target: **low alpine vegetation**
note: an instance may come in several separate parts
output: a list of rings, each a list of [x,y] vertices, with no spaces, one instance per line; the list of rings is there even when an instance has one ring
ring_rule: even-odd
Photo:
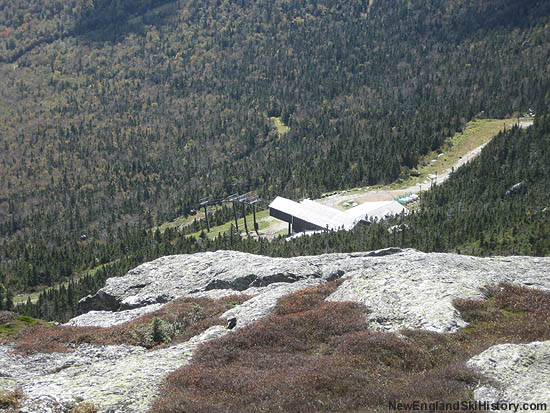
[[[0,391],[0,408],[2,411],[11,412],[11,411],[15,412],[20,403],[20,400],[24,397],[22,392],[19,390],[14,390],[16,391],[4,392]]]
[[[23,330],[16,337],[16,351],[25,354],[40,352],[68,352],[76,345],[86,343],[102,345],[111,345],[124,344],[141,346],[151,348],[170,343],[175,344],[183,342],[214,325],[222,325],[227,322],[218,317],[226,311],[236,305],[240,304],[251,297],[240,295],[227,297],[217,300],[202,298],[181,298],[173,301],[154,312],[149,313],[129,322],[107,328],[95,327],[49,326],[40,325]]]
[[[550,338],[550,293],[504,284],[487,288],[487,300],[456,300],[455,305],[470,325],[453,334],[441,334],[417,330],[406,330],[399,334],[371,331],[365,318],[369,310],[359,304],[327,302],[323,300],[338,286],[337,281],[291,294],[279,301],[271,316],[201,346],[191,364],[171,374],[165,381],[161,394],[152,407],[151,412],[302,411],[359,411],[386,412],[389,402],[448,400],[473,400],[473,387],[482,379],[465,367],[466,361],[492,345],[507,342],[517,343]]]

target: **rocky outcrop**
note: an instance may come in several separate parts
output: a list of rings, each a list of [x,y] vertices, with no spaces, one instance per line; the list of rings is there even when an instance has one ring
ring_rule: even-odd
[[[505,196],[505,197],[509,197],[517,195],[524,195],[527,191],[528,184],[524,181],[521,181],[521,182],[514,184],[510,189],[506,191]]]
[[[323,255],[291,258],[272,258],[231,251],[223,251],[164,257],[136,268],[123,277],[109,279],[106,286],[95,295],[82,300],[81,306],[90,310],[118,309],[123,311],[95,313],[71,321],[72,325],[109,325],[119,319],[128,320],[133,315],[125,309],[163,303],[180,296],[203,296],[215,298],[231,294],[260,295],[230,311],[233,317],[241,312],[239,325],[243,325],[268,313],[278,297],[292,290],[341,277],[349,277],[328,300],[360,302],[370,309],[369,321],[372,327],[379,330],[396,331],[403,328],[421,328],[439,332],[453,331],[465,324],[451,303],[456,298],[479,299],[484,297],[484,286],[501,282],[510,282],[550,290],[550,259],[529,257],[479,258],[450,254],[427,254],[412,250],[392,248],[373,252]]]
[[[253,297],[225,312],[222,317],[233,320],[237,329],[269,314],[279,298],[293,292],[341,277],[347,278],[328,299],[332,301],[354,301],[366,305],[369,310],[367,322],[374,329],[396,331],[402,328],[420,328],[436,331],[453,331],[466,324],[451,304],[454,298],[484,298],[484,286],[502,281],[550,290],[550,258],[514,257],[478,258],[448,254],[427,254],[412,250],[393,249],[371,252],[288,258],[272,258],[231,251],[224,251],[165,257],[137,267],[123,277],[109,279],[105,287],[82,301],[81,307],[90,311],[70,321],[69,325],[85,325],[110,326],[127,321],[158,308],[164,303],[181,296],[218,298],[235,294],[245,294]],[[28,395],[22,411],[53,411],[72,405],[78,400],[86,400],[109,412],[141,412],[147,409],[163,376],[188,362],[197,346],[205,340],[226,334],[231,330],[217,325],[183,344],[151,351],[137,347],[123,346],[100,347],[87,345],[77,347],[73,353],[26,356],[12,354],[10,345],[0,345],[0,388],[13,389],[19,387]],[[491,356],[481,366],[493,359],[505,366],[505,357],[500,361]],[[479,393],[479,397],[490,397],[485,393]]]
[[[214,290],[225,290],[232,293],[239,292],[255,287],[264,287],[274,283],[292,283],[306,279],[316,279],[329,280],[341,276],[341,270],[348,267],[344,262],[347,257],[343,254],[339,257],[332,257],[337,261],[334,266],[326,261],[323,266],[315,257],[302,257],[295,259],[272,258],[232,251],[218,251],[186,255],[166,256],[151,262],[143,264],[130,271],[123,277],[108,279],[106,286],[93,295],[82,299],[79,305],[82,312],[94,310],[105,310],[110,311],[131,309],[158,303],[164,303],[177,297]]]
[[[154,311],[162,307],[163,304],[157,303],[142,307],[129,310],[115,311],[95,311],[93,310],[76,317],[67,322],[66,325],[73,326],[87,326],[108,327],[130,321],[140,316]]]
[[[479,401],[486,401],[492,403],[505,403],[534,404],[545,403],[548,409],[544,410],[532,408],[531,411],[550,411],[550,341],[544,342],[535,342],[527,344],[506,344],[493,346],[469,361],[468,366],[480,372],[495,384],[491,386],[484,385],[477,388],[474,393],[475,399]]]
[[[406,250],[389,258],[371,258],[365,261],[362,269],[354,272],[352,277],[341,285],[327,300],[332,301],[350,301],[365,304],[371,311],[369,315],[370,327],[378,330],[395,331],[405,328],[415,328],[441,332],[450,332],[466,325],[452,304],[455,298],[478,299],[484,298],[484,286],[492,284],[507,282],[544,289],[550,289],[549,258],[516,257],[496,258],[480,258],[449,254],[426,254],[411,250]]]
[[[147,351],[141,347],[123,346],[101,346],[82,345],[76,348],[74,353],[39,354],[31,356],[22,356],[11,353],[11,346],[0,346],[0,388],[20,388],[26,395],[20,412],[66,411],[78,401],[84,400],[92,403],[103,411],[116,412],[142,412],[148,409],[156,393],[159,383],[166,374],[188,363],[198,345],[206,340],[218,337],[229,332],[224,327],[214,326],[185,343],[153,351]]]

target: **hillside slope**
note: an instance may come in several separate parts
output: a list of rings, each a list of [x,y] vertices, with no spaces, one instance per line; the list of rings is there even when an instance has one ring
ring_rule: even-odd
[[[484,400],[539,403],[547,401],[540,386],[549,370],[543,356],[549,342],[523,346],[493,347],[498,344],[550,340],[547,318],[550,314],[550,258],[516,257],[477,258],[450,254],[427,254],[412,250],[389,249],[376,251],[289,258],[273,258],[229,251],[163,257],[133,269],[126,276],[109,279],[106,286],[81,304],[92,310],[63,326],[37,326],[20,332],[12,344],[0,344],[0,393],[20,387],[28,397],[21,401],[27,411],[43,411],[47,408],[68,408],[84,401],[104,411],[258,411],[387,411],[389,402],[476,401],[474,390],[479,384]],[[514,353],[537,356],[528,363],[514,363],[506,356]],[[231,318],[237,323],[233,330],[224,327]],[[477,369],[489,374],[491,381],[478,375]],[[471,361],[472,370],[465,363],[489,348],[487,352]],[[491,386],[503,385],[498,393]]]
[[[20,312],[48,319],[67,320],[75,314],[78,300],[102,286],[106,279],[161,255],[221,249],[235,249],[277,256],[374,249],[396,245],[428,251],[455,251],[478,255],[505,254],[547,255],[549,250],[548,189],[548,120],[548,2],[462,1],[405,2],[393,0],[389,8],[376,1],[369,11],[364,4],[242,2],[200,6],[193,2],[6,2],[2,9],[0,123],[3,128],[0,157],[0,308],[13,308],[14,292],[35,292],[33,299],[47,286],[58,285],[33,303],[18,301]],[[540,122],[529,132],[509,131],[496,139],[479,161],[424,198],[424,207],[407,221],[379,225],[347,233],[328,234],[291,243],[244,240],[235,234],[226,234],[216,240],[188,239],[174,230],[161,233],[143,231],[158,222],[184,213],[202,195],[221,195],[255,188],[266,200],[275,194],[297,198],[329,189],[391,181],[398,176],[405,178],[421,154],[434,148],[472,117],[498,116],[533,108]],[[231,220],[231,208],[224,208],[215,219],[219,224]],[[526,180],[514,196],[504,196],[508,190]]]
[[[1,7],[0,47],[2,151],[0,158],[0,236],[3,241],[26,235],[35,245],[42,237],[47,244],[70,245],[84,232],[92,239],[103,240],[126,223],[149,227],[186,212],[202,196],[257,190],[268,199],[276,194],[294,196],[313,194],[326,190],[391,181],[415,166],[420,155],[434,149],[476,114],[498,117],[535,107],[547,91],[549,5],[544,1],[512,1],[447,0],[374,2],[371,8],[366,2],[256,1],[206,3],[194,1],[87,2],[80,0],[65,2],[8,0]],[[287,133],[279,133],[270,117],[276,117],[290,128]]]

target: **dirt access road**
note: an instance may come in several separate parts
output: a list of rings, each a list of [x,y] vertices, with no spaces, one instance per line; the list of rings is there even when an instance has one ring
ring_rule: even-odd
[[[423,190],[427,190],[433,185],[438,185],[447,180],[451,172],[457,169],[476,157],[481,151],[491,140],[477,147],[463,155],[453,166],[437,174],[431,174],[423,181],[401,189],[371,189],[341,191],[334,195],[324,198],[316,200],[316,201],[329,206],[340,209],[345,209],[342,205],[343,202],[355,201],[358,205],[365,202],[384,201],[389,201],[394,199],[399,196],[410,193],[418,193]],[[519,126],[523,128],[529,127],[533,124],[533,120],[525,120],[519,122]]]
[[[370,188],[362,188],[353,190],[339,191],[331,196],[315,200],[315,201],[342,210],[346,210],[342,203],[353,201],[359,204],[366,202],[383,201],[392,200],[397,197],[409,193],[418,193],[423,190],[428,190],[432,184],[437,185],[448,179],[450,173],[471,160],[476,157],[498,131],[493,131],[490,138],[480,145],[470,150],[463,154],[459,151],[460,157],[453,155],[458,158],[456,162],[449,167],[438,171],[437,175],[434,173],[429,174],[423,178],[418,178],[418,182],[401,188],[384,187]],[[266,216],[258,221],[265,223],[262,230],[260,230],[260,236],[269,239],[273,239],[276,235],[285,234],[288,228],[288,224],[269,216]],[[519,127],[527,127],[533,124],[533,119],[522,119],[519,123]],[[437,165],[439,158],[440,157],[436,156],[428,162],[433,166],[428,170],[438,170]],[[510,127],[517,122],[513,119],[506,119],[504,127]],[[446,155],[440,155],[444,160]],[[502,122],[502,120],[494,120],[498,122]]]

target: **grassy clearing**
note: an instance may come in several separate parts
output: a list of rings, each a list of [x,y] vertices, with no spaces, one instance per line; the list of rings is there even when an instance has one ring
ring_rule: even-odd
[[[179,217],[172,221],[163,223],[160,227],[153,227],[152,231],[160,230],[163,234],[166,229],[171,228],[175,228],[179,229],[180,228],[191,224],[195,219],[199,220],[204,218],[204,212],[197,212],[197,214],[193,216],[186,216],[188,217],[183,216]]]
[[[405,188],[425,181],[429,175],[441,174],[452,167],[465,155],[469,152],[488,142],[501,131],[507,128],[510,128],[517,123],[517,119],[510,118],[508,119],[481,119],[472,121],[468,123],[464,131],[456,134],[448,139],[438,151],[433,151],[424,156],[420,161],[416,171],[421,175],[403,180],[399,180],[389,186],[392,189]]]
[[[495,344],[527,342],[550,339],[550,293],[504,284],[488,289],[489,300],[456,300],[455,306],[471,325],[452,334],[441,334],[418,330],[404,330],[401,335],[371,331],[365,321],[367,309],[359,304],[325,302],[324,298],[334,291],[339,282],[332,282],[290,295],[280,300],[271,316],[220,338],[201,345],[190,364],[167,377],[151,412],[166,412],[207,411],[211,412],[294,411],[307,412],[330,411],[355,411],[386,412],[389,402],[473,400],[473,390],[482,378],[466,368],[467,359]]]
[[[288,229],[283,229],[285,230],[281,230],[275,233],[274,236],[275,238],[281,236],[287,236],[288,234]]]
[[[217,300],[202,298],[182,298],[174,300],[154,312],[146,314],[134,320],[108,328],[96,327],[83,327],[57,326],[38,324],[20,331],[12,336],[16,344],[15,350],[22,354],[31,354],[39,352],[68,352],[72,350],[72,346],[87,343],[99,345],[109,345],[124,344],[141,346],[147,348],[152,348],[167,344],[177,344],[185,341],[214,325],[224,325],[226,321],[219,318],[221,314],[251,297],[240,295],[227,297]]]
[[[275,128],[279,136],[286,134],[290,129],[288,126],[283,123],[281,118],[279,117],[271,117],[270,119],[272,120]]]
[[[20,304],[25,304],[30,297],[32,303],[36,303],[42,291],[38,291],[33,293],[25,294],[19,294],[14,296],[13,301],[15,305]],[[60,286],[59,285],[57,285],[52,288],[56,288]]]
[[[178,229],[185,226],[192,224],[194,220],[201,220],[205,218],[204,210],[197,210],[197,212],[195,215],[190,215],[186,217],[185,216],[181,216],[172,221],[166,222],[159,226],[151,228],[152,231],[156,231],[158,229],[163,233],[166,229],[170,228],[174,228]],[[214,206],[209,206],[208,209],[209,215],[222,207],[216,205]]]
[[[209,233],[205,231],[207,237],[212,239],[216,238],[219,234],[225,233],[229,231],[232,225],[234,226],[234,220],[231,221],[219,226],[212,227]],[[269,217],[269,210],[264,210],[256,212],[256,218],[259,227],[259,231],[265,230],[269,226],[269,222],[267,220]],[[249,232],[253,233],[254,229],[253,214],[247,214],[246,219],[247,223]],[[242,217],[237,220],[241,234],[246,235],[244,227],[244,220]],[[200,236],[201,232],[190,233],[190,236],[196,237]]]

